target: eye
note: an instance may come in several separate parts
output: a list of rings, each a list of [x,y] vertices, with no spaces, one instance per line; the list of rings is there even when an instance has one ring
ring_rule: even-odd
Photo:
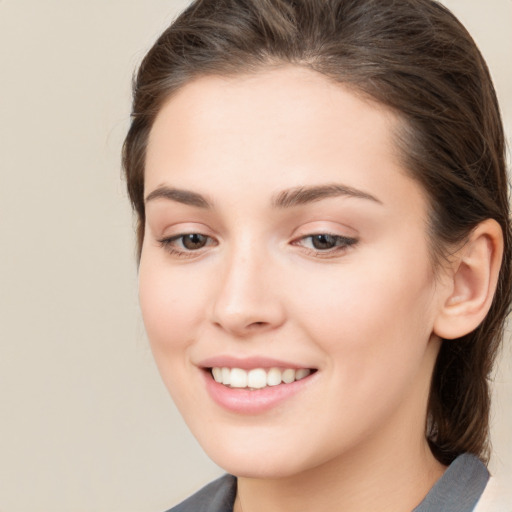
[[[158,240],[159,244],[166,250],[172,254],[180,256],[186,256],[190,253],[196,252],[208,246],[217,244],[210,236],[199,233],[186,233]]]
[[[328,250],[340,245],[340,237],[335,236],[327,234],[319,234],[317,235],[312,235],[308,237],[311,241],[311,245],[317,250]]]
[[[208,240],[207,236],[197,233],[192,233],[190,234],[182,235],[178,238],[185,249],[190,250],[196,250],[200,249],[206,245]]]
[[[324,233],[318,233],[305,236],[295,241],[293,244],[301,246],[316,254],[324,254],[326,255],[346,250],[351,246],[357,243],[357,239],[343,236]]]

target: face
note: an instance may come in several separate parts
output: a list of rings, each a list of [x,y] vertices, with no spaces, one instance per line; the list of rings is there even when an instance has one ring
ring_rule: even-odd
[[[161,110],[150,133],[145,180],[147,222],[140,264],[140,303],[150,343],[163,380],[194,435],[216,463],[237,476],[287,476],[381,450],[398,450],[403,444],[424,442],[425,408],[439,340],[431,333],[441,299],[429,258],[426,230],[427,203],[419,185],[407,176],[394,149],[393,134],[399,123],[392,113],[313,72],[292,66],[232,78],[204,77],[183,87]]]

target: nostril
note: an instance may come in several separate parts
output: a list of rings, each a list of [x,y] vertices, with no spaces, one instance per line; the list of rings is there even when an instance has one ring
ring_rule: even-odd
[[[267,324],[266,322],[258,321],[259,322],[254,322],[249,325],[249,328],[256,328],[266,326]]]

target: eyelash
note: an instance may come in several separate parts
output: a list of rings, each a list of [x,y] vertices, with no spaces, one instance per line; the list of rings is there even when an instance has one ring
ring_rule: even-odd
[[[358,242],[358,239],[344,236],[327,233],[315,233],[297,238],[290,243],[295,246],[301,246],[309,254],[313,256],[327,258],[334,257],[347,250]],[[184,233],[170,237],[159,239],[158,242],[162,248],[166,250],[171,255],[184,258],[191,258],[199,255],[204,248],[213,245],[217,245],[216,241],[207,235],[191,232],[193,233]],[[196,249],[178,248],[175,244],[180,241],[182,246],[185,237],[197,236],[205,238],[205,245]],[[314,237],[324,237],[332,239],[334,246],[323,250],[312,247],[305,247],[302,243],[309,239],[313,243]]]
[[[170,237],[163,238],[158,240],[160,246],[173,256],[184,257],[194,257],[205,247],[212,245],[209,241],[213,241],[212,237],[198,233],[193,232],[191,233],[184,233]],[[181,240],[181,244],[183,245],[183,240],[187,237],[191,236],[195,236],[204,237],[206,241],[205,245],[197,249],[177,248],[175,243]],[[216,243],[213,245],[217,245]]]
[[[324,249],[324,250],[312,247],[306,247],[302,246],[308,253],[314,256],[326,258],[335,257],[346,251],[357,243],[359,239],[328,233],[315,233],[301,237],[292,242],[293,245],[301,245],[301,243],[309,239],[313,243],[314,237],[327,237],[331,238],[335,245],[331,248]]]

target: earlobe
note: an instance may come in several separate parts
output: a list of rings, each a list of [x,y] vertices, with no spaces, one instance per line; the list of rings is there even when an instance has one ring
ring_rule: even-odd
[[[458,252],[455,256],[446,287],[447,292],[434,325],[434,333],[445,339],[454,339],[465,335],[477,328],[484,319],[488,312],[496,289],[503,251],[503,236],[501,228],[494,219],[487,219],[479,224],[472,232],[467,242]]]

